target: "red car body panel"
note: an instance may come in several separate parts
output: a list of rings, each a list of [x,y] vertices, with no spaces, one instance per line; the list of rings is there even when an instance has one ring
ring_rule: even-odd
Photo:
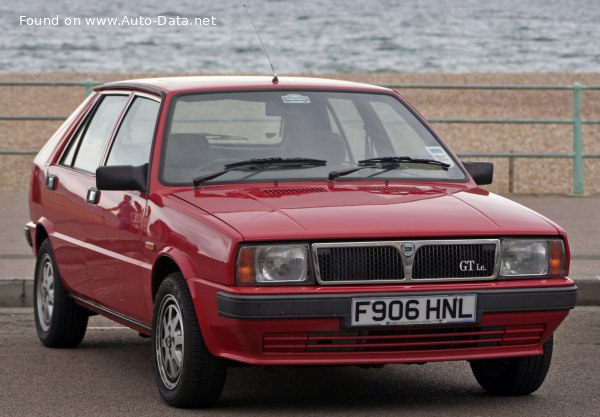
[[[393,95],[407,104],[396,92],[373,86],[327,80],[283,78],[276,85],[267,77],[190,77],[131,81],[105,85],[80,106],[36,157],[31,184],[29,233],[37,250],[39,232],[49,235],[66,288],[86,306],[145,333],[150,333],[154,295],[161,264],[166,258],[177,266],[188,282],[205,341],[213,355],[248,363],[269,365],[401,363],[539,355],[546,340],[568,313],[568,308],[538,311],[483,313],[476,327],[504,327],[497,346],[456,346],[448,349],[406,348],[402,351],[328,352],[305,352],[311,333],[348,332],[339,317],[304,319],[239,319],[222,316],[218,302],[219,294],[244,297],[263,296],[310,296],[368,294],[389,294],[478,292],[573,289],[575,284],[566,278],[372,285],[236,287],[234,272],[238,246],[243,242],[352,240],[546,236],[560,237],[566,242],[568,275],[568,243],[564,231],[546,218],[511,201],[478,188],[472,179],[462,183],[389,181],[384,187],[383,182],[339,179],[334,183],[323,181],[206,185],[199,188],[166,186],[159,181],[159,164],[169,105],[177,93],[240,90],[311,89],[370,92]],[[57,165],[62,151],[84,116],[102,91],[139,92],[160,96],[162,103],[150,164],[148,193],[101,191],[97,206],[86,203],[86,192],[95,186],[95,177]],[[47,176],[56,175],[59,183],[54,191],[45,187]],[[264,193],[270,189],[297,190],[284,194]],[[278,343],[288,346],[278,352]],[[520,339],[514,334],[526,334]]]
[[[270,184],[261,184],[209,187],[196,190],[185,190],[173,194],[223,220],[241,233],[245,240],[351,239],[364,238],[417,238],[497,235],[508,236],[545,235],[558,234],[557,229],[538,214],[504,198],[470,187],[437,184],[432,186],[389,186],[389,191],[379,182],[367,182],[353,181],[349,184],[339,181],[335,183],[293,183],[274,187]],[[291,191],[284,194],[266,194],[265,190],[282,189]],[[414,221],[418,218],[427,218],[426,222]],[[366,219],[358,223],[356,219]]]
[[[245,363],[271,365],[316,364],[405,363],[502,357],[538,355],[542,353],[542,345],[568,314],[568,310],[484,314],[478,326],[540,326],[539,337],[534,343],[519,343],[504,336],[503,345],[499,347],[453,349],[446,351],[405,351],[401,354],[385,352],[369,352],[365,354],[329,353],[325,354],[313,353],[302,355],[303,350],[298,347],[291,353],[265,352],[263,344],[266,333],[279,333],[296,338],[305,338],[307,334],[318,332],[334,332],[353,330],[343,328],[340,319],[268,320],[238,320],[222,317],[213,313],[218,311],[216,300],[219,291],[248,296],[259,295],[308,295],[345,294],[351,296],[357,294],[387,294],[394,293],[406,295],[417,292],[429,292],[443,294],[458,290],[469,292],[476,290],[491,291],[505,290],[510,291],[538,288],[572,288],[574,284],[570,279],[500,281],[491,282],[400,285],[365,285],[358,289],[354,286],[290,287],[249,288],[221,286],[202,279],[190,279],[189,282],[206,343],[213,354]],[[452,332],[458,327],[449,326]]]

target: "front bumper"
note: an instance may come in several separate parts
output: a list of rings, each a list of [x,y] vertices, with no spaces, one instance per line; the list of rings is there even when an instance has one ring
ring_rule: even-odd
[[[352,298],[398,297],[400,293],[358,293],[350,295],[286,295],[265,296],[249,295],[237,295],[219,291],[217,297],[218,315],[229,318],[247,320],[341,318],[342,327],[349,327]],[[571,309],[575,306],[577,295],[577,286],[569,288],[558,288],[542,289],[536,288],[512,290],[491,290],[469,291],[468,294],[477,294],[477,322],[481,321],[483,314],[490,313],[545,311]],[[442,293],[437,292],[411,292],[409,296],[460,295],[466,291],[446,291]]]
[[[275,294],[273,289],[265,292],[258,289],[252,293],[222,287],[217,288],[204,281],[191,280],[190,287],[206,343],[213,354],[223,358],[258,365],[333,365],[403,363],[416,363],[433,361],[470,360],[542,355],[542,345],[566,317],[576,303],[577,287],[566,278],[562,285],[522,287],[522,283],[512,287],[496,288],[491,282],[480,289],[463,289],[458,284],[438,290],[414,286],[408,291],[376,291],[364,288],[354,292],[327,290],[326,295],[316,292]],[[477,319],[475,323],[456,325],[401,326],[357,329],[349,327],[352,297],[370,297],[450,295],[462,294],[477,294]]]

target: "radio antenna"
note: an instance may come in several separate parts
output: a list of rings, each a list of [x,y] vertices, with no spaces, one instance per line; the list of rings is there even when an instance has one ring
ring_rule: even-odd
[[[258,38],[264,52],[269,62],[272,71],[273,77],[272,82],[273,84],[277,84],[279,80],[275,70],[274,66],[266,49],[258,31],[256,27],[249,11],[245,3],[243,6],[250,21]]]

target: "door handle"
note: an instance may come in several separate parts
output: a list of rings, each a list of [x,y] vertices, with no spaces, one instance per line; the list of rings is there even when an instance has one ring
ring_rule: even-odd
[[[58,177],[55,175],[48,175],[46,179],[46,187],[51,190],[56,190],[58,182]]]
[[[88,203],[96,205],[98,203],[100,196],[100,191],[93,187],[89,189],[88,189],[87,193],[86,200]]]

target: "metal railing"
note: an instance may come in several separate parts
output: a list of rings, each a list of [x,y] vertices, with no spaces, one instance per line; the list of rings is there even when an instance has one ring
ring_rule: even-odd
[[[518,124],[541,125],[573,125],[573,153],[516,153],[512,152],[504,153],[458,153],[460,157],[509,158],[509,192],[513,192],[514,158],[573,158],[573,165],[572,194],[581,194],[585,193],[584,176],[584,166],[583,159],[588,158],[600,158],[600,154],[584,153],[583,140],[583,125],[600,124],[600,120],[585,120],[582,116],[582,92],[586,90],[593,90],[600,91],[600,86],[586,86],[575,82],[572,86],[518,85],[417,85],[413,84],[407,85],[387,85],[388,88],[398,89],[473,90],[558,91],[573,91],[573,110],[571,119],[494,119],[428,118],[431,123],[448,123],[453,124],[464,123],[487,124]]]
[[[515,158],[568,158],[573,160],[573,167],[572,190],[573,194],[581,194],[585,193],[584,174],[584,159],[591,158],[600,158],[600,154],[584,153],[583,138],[583,125],[600,125],[600,120],[587,120],[582,117],[582,91],[600,91],[600,86],[587,86],[576,83],[570,86],[530,85],[439,85],[417,84],[402,84],[384,85],[386,87],[398,90],[414,89],[429,90],[492,90],[539,91],[571,91],[573,96],[573,103],[572,118],[568,119],[501,119],[479,118],[427,118],[430,123],[463,124],[514,124],[537,125],[571,125],[573,129],[573,153],[516,153],[512,152],[500,153],[478,153],[474,152],[458,153],[458,157],[493,158],[509,158],[509,192],[513,192],[514,162]],[[84,87],[84,98],[92,93],[94,86],[101,84],[90,79],[77,82],[44,82],[30,81],[0,82],[0,87]],[[0,115],[0,121],[64,121],[66,116],[6,115]],[[0,155],[35,155],[38,150],[30,149],[0,149]]]

